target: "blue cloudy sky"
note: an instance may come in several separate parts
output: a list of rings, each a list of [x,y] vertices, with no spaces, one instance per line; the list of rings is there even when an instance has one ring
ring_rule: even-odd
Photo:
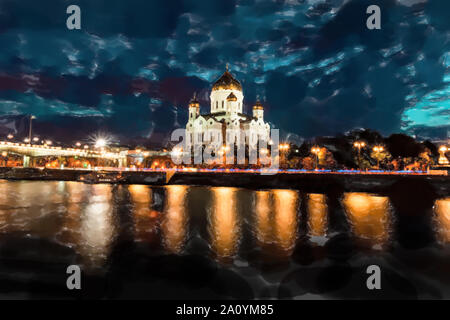
[[[68,1],[0,0],[0,135],[12,129],[20,135],[27,127],[20,119],[27,114],[36,114],[36,130],[42,135],[56,135],[60,140],[81,139],[97,131],[108,132],[123,140],[145,137],[158,142],[175,128],[184,125],[187,119],[187,102],[195,90],[199,95],[203,111],[207,113],[210,85],[223,71],[228,61],[232,72],[243,84],[247,112],[259,96],[266,109],[265,117],[273,126],[294,137],[305,138],[320,135],[331,135],[362,127],[377,130],[386,135],[402,131],[427,137],[445,138],[450,130],[450,1],[442,0],[210,0],[107,0],[72,0]],[[381,30],[367,30],[366,25],[366,7],[372,4],[380,5],[382,18]],[[81,7],[81,30],[67,30],[66,25],[66,7],[75,3]]]

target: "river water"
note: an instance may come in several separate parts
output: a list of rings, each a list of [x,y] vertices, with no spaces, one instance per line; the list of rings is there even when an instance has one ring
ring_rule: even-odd
[[[337,298],[450,298],[450,197],[438,197],[421,189],[413,194],[373,194],[353,192],[323,194],[289,190],[253,190],[219,187],[199,187],[176,185],[161,187],[138,185],[92,185],[75,182],[0,181],[0,297],[33,298],[146,298],[150,299],[187,298],[282,298],[286,299]],[[69,291],[66,287],[66,267],[72,264],[80,265],[83,271],[82,290]],[[379,265],[381,272],[381,290],[369,290],[366,285],[368,265]]]

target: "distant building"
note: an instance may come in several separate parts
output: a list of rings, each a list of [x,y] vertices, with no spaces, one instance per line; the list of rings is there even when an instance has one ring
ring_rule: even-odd
[[[253,106],[252,115],[243,114],[243,101],[244,97],[241,84],[228,70],[228,65],[226,70],[218,80],[213,84],[210,96],[210,113],[204,114],[200,114],[200,105],[195,95],[189,103],[189,117],[186,127],[186,144],[187,150],[191,150],[194,143],[202,142],[204,146],[212,142],[222,142],[224,146],[226,142],[238,144],[240,141],[244,141],[243,135],[245,135],[245,144],[250,147],[254,148],[258,148],[258,141],[270,142],[270,125],[264,121],[264,110],[262,105],[259,101]]]

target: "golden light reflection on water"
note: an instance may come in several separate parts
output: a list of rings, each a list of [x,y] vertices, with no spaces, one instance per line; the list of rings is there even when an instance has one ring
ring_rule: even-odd
[[[240,237],[240,218],[237,211],[236,204],[236,189],[223,187],[211,188],[213,196],[213,202],[209,217],[208,225],[212,249],[219,259],[224,259],[233,257],[237,253]]]
[[[274,197],[274,212],[275,232],[278,245],[285,251],[293,251],[297,237],[298,215],[297,217],[298,199],[298,192],[291,190],[272,190]]]
[[[368,240],[374,244],[383,244],[388,241],[391,227],[390,221],[391,217],[391,207],[389,198],[384,196],[378,196],[365,193],[345,193],[342,202],[348,218],[354,233],[357,237]]]
[[[128,188],[132,203],[132,207],[134,222],[134,238],[136,242],[159,243],[159,237],[158,233],[160,213],[152,209],[151,205],[152,203],[152,189],[144,185],[129,185]]]
[[[266,191],[256,191],[255,194],[255,231],[256,237],[260,245],[273,242],[271,222],[272,213],[271,209],[270,192]]]
[[[52,237],[58,230],[60,221],[59,217],[59,213],[66,210],[65,192],[60,190],[64,188],[64,182],[21,181],[2,181],[0,185],[1,190],[0,195],[0,233],[15,232],[25,232],[31,236],[48,237]]]
[[[109,253],[111,244],[115,235],[115,231],[113,215],[111,185],[87,185],[76,182],[35,182],[25,181],[23,182],[9,182],[3,187],[4,192],[0,198],[0,232],[4,233],[13,232],[23,232],[33,238],[44,238],[53,239],[63,245],[72,247],[81,257],[81,263],[89,268],[102,266]]]
[[[326,196],[323,194],[315,194],[311,193],[307,195],[307,206],[308,226],[309,234],[312,236],[325,236],[327,232],[328,218],[328,207],[326,201]]]
[[[111,245],[115,237],[116,229],[113,208],[111,185],[99,185],[91,185],[90,196],[88,199],[88,203],[81,213],[80,230],[80,237],[78,245],[78,250],[87,265],[91,267],[99,267],[103,265],[108,256],[111,249]]]
[[[442,199],[436,200],[434,206],[435,220],[437,228],[437,236],[438,240],[442,243],[450,243],[450,197]]]
[[[272,253],[274,249],[278,254],[285,255],[290,255],[293,248],[294,248],[297,237],[298,215],[297,216],[298,202],[298,192],[290,190],[274,190],[270,191],[257,191],[255,194],[255,234],[259,245],[265,249],[267,253]]]
[[[188,224],[188,218],[186,212],[186,196],[187,186],[178,185],[166,186],[166,200],[162,223],[161,226],[162,237],[164,246],[169,252],[176,253],[180,253],[184,247],[187,236]]]

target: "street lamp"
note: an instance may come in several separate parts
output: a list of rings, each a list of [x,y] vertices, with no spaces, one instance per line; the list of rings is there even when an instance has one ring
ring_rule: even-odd
[[[183,149],[181,148],[174,148],[171,153],[173,157],[179,157],[182,153]]]
[[[377,167],[380,168],[379,165],[379,153],[383,152],[384,151],[384,147],[382,146],[375,146],[374,145],[373,150],[377,155]]]
[[[105,147],[107,143],[105,139],[101,138],[98,138],[95,144],[96,149],[97,148],[101,148]]]
[[[12,139],[15,137],[11,134],[8,134],[7,137],[8,139]]]
[[[439,147],[440,157],[439,155],[438,163],[441,165],[448,165],[449,163],[449,162],[445,154],[446,154],[446,152],[450,150],[447,146],[443,145]]]
[[[367,144],[363,141],[355,141],[353,145],[354,147],[358,149],[358,166],[361,170],[361,158],[360,156],[361,152],[361,148],[364,148],[366,145]]]
[[[36,117],[32,115],[30,115],[29,122],[29,132],[28,141],[31,142],[32,130],[32,120],[35,119],[36,119]]]
[[[279,145],[279,150],[283,152],[281,152],[282,159],[282,163],[283,165],[286,161],[286,154],[289,149],[290,149],[290,145],[286,143],[283,143]]]
[[[311,150],[312,153],[315,154],[316,157],[315,166],[316,171],[318,168],[318,159],[320,151],[320,148],[318,147],[312,147]]]
[[[76,142],[75,146],[76,144],[76,147],[80,147],[81,145],[81,143],[80,142]]]

